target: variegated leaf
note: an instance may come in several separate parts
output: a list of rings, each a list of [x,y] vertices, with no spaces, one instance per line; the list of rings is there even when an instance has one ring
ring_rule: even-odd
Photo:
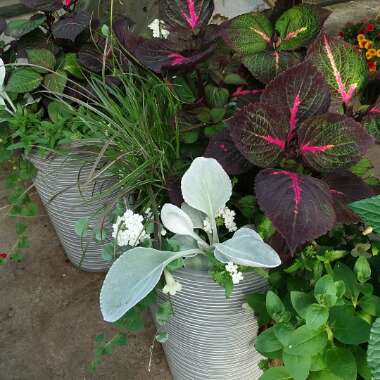
[[[279,50],[290,50],[297,49],[308,44],[319,32],[320,28],[319,18],[315,8],[307,5],[299,5],[289,9],[280,16],[275,25],[275,28],[280,37],[280,41]]]
[[[366,117],[364,118],[363,123],[364,125],[367,129],[370,134],[375,138],[377,142],[380,142],[380,97],[379,99],[374,106],[370,108]]]
[[[279,231],[286,241],[292,253],[300,246],[305,243],[315,239],[328,232],[335,224],[335,213],[333,205],[333,201],[327,184],[315,178],[288,171],[275,169],[267,169],[262,171],[256,176],[255,185],[255,191],[259,206],[265,213],[272,222],[275,228]]]
[[[272,41],[273,27],[269,19],[264,15],[260,13],[256,13],[248,13],[238,16],[230,21],[225,40],[228,45],[237,52],[245,56],[264,51]]]
[[[230,134],[236,146],[245,157],[249,161],[257,166],[264,167],[274,166],[279,162],[286,147],[287,131],[288,131],[286,118],[274,108],[262,103],[252,103],[236,113],[232,118],[226,121],[230,128]]]
[[[289,121],[289,125],[288,142],[295,136],[295,134],[298,124],[310,116],[312,116],[327,112],[330,104],[330,94],[329,89],[321,73],[309,62],[305,62],[293,67],[282,73],[271,82],[265,89],[261,97],[261,102],[270,105],[280,112],[286,114]]]
[[[322,72],[328,84],[332,90],[334,95],[338,97],[344,104],[349,104],[355,94],[362,90],[368,79],[368,70],[366,62],[363,56],[360,52],[356,51],[354,47],[337,38],[333,38],[324,33],[309,47],[308,56],[316,67]]]
[[[280,52],[273,50],[268,50],[244,57],[242,61],[245,67],[249,70],[252,75],[260,81],[264,83],[268,83],[276,77],[280,73],[297,64],[301,61],[301,57],[298,53],[288,52]]]
[[[160,0],[160,17],[166,24],[170,31],[179,32],[188,30],[193,31],[199,30],[207,25],[214,11],[214,4],[213,0]]]
[[[318,171],[325,172],[347,167],[359,160],[366,152],[373,141],[365,129],[353,119],[339,114],[326,113],[322,115],[311,117],[301,124],[298,130],[299,151],[303,159],[309,166]]]

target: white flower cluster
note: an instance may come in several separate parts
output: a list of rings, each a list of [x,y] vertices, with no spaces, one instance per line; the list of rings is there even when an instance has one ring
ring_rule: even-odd
[[[162,291],[164,294],[168,294],[172,296],[174,296],[176,293],[181,291],[182,289],[182,285],[174,279],[173,275],[168,271],[166,270],[165,269],[164,273],[166,284],[163,289]]]
[[[229,232],[234,232],[237,230],[237,226],[235,222],[235,220],[236,212],[232,210],[227,207],[224,207],[217,212],[216,217],[217,218],[222,218],[224,222],[224,224],[226,228]],[[206,218],[203,223],[203,227],[204,231],[211,234],[212,232],[211,224],[209,218]]]
[[[225,267],[226,271],[229,272],[232,278],[233,284],[237,285],[238,284],[244,279],[242,272],[239,272],[238,269],[238,265],[236,265],[232,262],[229,262]]]
[[[143,224],[144,220],[143,216],[139,214],[135,214],[132,210],[127,209],[123,215],[118,217],[113,227],[112,237],[117,240],[117,245],[121,247],[125,246],[129,246],[133,247],[138,245],[142,242],[150,237],[146,232]]]
[[[169,35],[170,33],[169,31],[164,29],[163,26],[163,21],[159,20],[160,19],[156,19],[147,27],[153,31],[153,37],[157,38],[161,38],[161,37],[166,39]]]

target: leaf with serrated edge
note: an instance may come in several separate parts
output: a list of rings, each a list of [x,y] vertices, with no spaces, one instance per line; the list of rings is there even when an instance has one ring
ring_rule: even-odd
[[[278,76],[266,87],[261,96],[261,102],[272,106],[278,111],[286,114],[289,123],[288,142],[295,136],[298,125],[307,118],[316,115],[327,112],[330,105],[330,91],[321,73],[309,62],[305,62],[293,67],[282,73]]]
[[[368,365],[372,371],[373,380],[380,380],[380,323],[380,318],[377,318],[373,324],[371,330],[370,339],[368,347]]]
[[[165,268],[169,263],[182,257],[190,257],[195,255],[200,251],[194,250],[179,252],[160,251],[150,248],[137,247],[126,252],[115,261],[107,274],[102,287],[100,295],[100,304],[104,320],[108,322],[115,322],[151,292],[158,283]]]
[[[355,212],[367,225],[372,227],[376,233],[380,234],[380,196],[373,197],[351,203],[348,207]]]
[[[267,169],[262,171],[256,176],[255,185],[255,191],[258,203],[261,208],[272,222],[275,228],[279,231],[286,241],[292,253],[301,245],[306,242],[316,239],[330,230],[335,224],[335,213],[332,198],[328,186],[323,182],[313,177],[283,170],[271,169]]]
[[[261,167],[267,167],[276,165],[280,160],[285,149],[288,130],[287,121],[284,115],[278,112],[273,108],[268,105],[259,103],[253,103],[236,112],[233,117],[226,122],[229,126],[232,139],[239,150],[246,158],[250,162]]]

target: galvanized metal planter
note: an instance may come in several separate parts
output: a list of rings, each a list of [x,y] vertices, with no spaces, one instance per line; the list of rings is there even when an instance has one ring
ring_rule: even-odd
[[[49,156],[45,159],[33,154],[28,158],[37,169],[37,174],[34,180],[35,187],[44,205],[69,260],[76,266],[85,271],[94,272],[100,272],[107,271],[112,263],[102,258],[102,250],[105,243],[96,241],[93,236],[78,236],[75,231],[75,225],[78,220],[88,217],[90,226],[94,227],[99,224],[101,213],[107,204],[111,204],[113,196],[105,194],[112,184],[110,180],[101,180],[85,185],[77,185],[87,181],[95,159],[93,155],[87,156],[83,154],[71,154],[67,156]]]
[[[255,351],[254,343],[258,330],[258,324],[253,312],[242,309],[246,295],[255,292],[262,292],[266,290],[267,284],[265,280],[253,273],[245,273],[244,281],[236,285],[230,298],[226,299],[224,290],[212,280],[207,271],[197,271],[184,269],[175,272],[174,276],[183,286],[182,291],[171,298],[174,311],[174,315],[164,328],[157,325],[159,331],[166,331],[169,335],[169,339],[163,346],[172,375],[174,380],[254,380],[259,378],[261,374],[258,364],[263,357]],[[159,302],[164,302],[169,298],[161,293],[159,297]]]

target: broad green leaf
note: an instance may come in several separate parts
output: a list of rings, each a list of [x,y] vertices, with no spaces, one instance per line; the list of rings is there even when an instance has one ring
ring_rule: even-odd
[[[317,304],[312,304],[307,308],[306,313],[306,324],[309,328],[313,329],[317,329],[323,326],[327,323],[329,316],[329,311],[327,307],[323,305]]]
[[[277,338],[274,331],[273,327],[266,330],[259,335],[256,339],[255,346],[258,352],[259,352],[266,356],[271,356],[271,354],[275,353],[282,350],[283,346]]]
[[[159,281],[166,266],[171,262],[182,257],[192,257],[200,251],[194,250],[179,252],[160,251],[150,248],[144,248],[138,247],[128,251],[118,258],[114,263],[107,274],[101,290],[100,299],[101,310],[105,321],[110,322],[114,322],[118,320],[134,306],[142,300],[152,291]]]
[[[162,326],[163,326],[168,323],[170,319],[173,315],[173,310],[171,302],[167,301],[159,305],[159,306],[155,314],[155,318],[158,324]]]
[[[356,361],[358,373],[364,380],[372,380],[371,371],[368,366],[367,359],[367,351],[362,348],[359,346],[353,346],[351,349],[356,359]]]
[[[225,88],[223,88],[209,84],[205,88],[205,95],[207,103],[210,107],[215,108],[223,108],[228,102],[230,96],[229,91]]]
[[[368,365],[371,371],[374,380],[380,380],[380,317],[373,323],[370,334],[370,338],[368,348]]]
[[[251,307],[254,312],[260,326],[265,325],[269,323],[271,319],[266,309],[266,298],[265,294],[258,293],[255,293],[251,294],[246,297],[248,305]]]
[[[67,72],[78,79],[84,79],[84,76],[82,72],[82,68],[77,59],[77,57],[75,53],[67,53],[64,59],[63,70]]]
[[[292,291],[290,294],[291,302],[293,307],[301,318],[306,319],[306,315],[308,307],[315,302],[314,294],[310,293],[306,293],[297,291]]]
[[[271,42],[273,33],[273,27],[269,19],[264,15],[260,13],[247,13],[236,17],[230,21],[227,33],[226,42],[237,52],[243,55],[249,55],[264,51]]]
[[[5,34],[14,38],[18,39],[36,29],[44,23],[46,19],[46,17],[42,15],[38,15],[38,16],[30,20],[22,19],[12,20],[7,23],[7,27],[5,31]]]
[[[284,347],[288,345],[293,332],[294,332],[295,328],[291,325],[286,323],[277,323],[273,326],[273,330],[275,335],[278,340]]]
[[[282,14],[276,22],[275,27],[276,31],[279,33],[280,39],[280,43],[279,50],[293,50],[307,45],[318,33],[320,29],[319,18],[316,12],[315,8],[305,5],[299,5],[289,9]]]
[[[7,92],[19,93],[23,93],[30,92],[34,90],[39,87],[43,79],[41,75],[37,72],[29,68],[17,68],[11,75],[6,87]]]
[[[353,210],[367,225],[372,227],[376,233],[380,234],[380,195],[366,199],[354,202],[349,205],[349,208]]]
[[[283,352],[283,359],[284,365],[287,370],[294,380],[306,380],[309,374],[311,366],[311,356],[306,356],[289,354],[288,352]]]
[[[325,275],[319,279],[315,285],[314,291],[314,295],[319,304],[331,307],[335,305],[338,299],[337,294],[337,288],[333,278],[331,275]]]
[[[315,355],[312,358],[310,371],[321,371],[325,369],[326,369],[327,365],[326,365],[324,352],[322,352]]]
[[[368,68],[364,56],[352,46],[337,38],[333,38],[324,33],[309,47],[308,56],[314,65],[321,71],[334,94],[337,97],[345,104],[349,104],[354,96],[364,88],[368,78]]]
[[[272,291],[268,291],[266,297],[266,308],[268,313],[274,321],[278,323],[283,321],[284,318],[290,319],[288,317],[288,313],[283,303],[277,294],[276,294]]]
[[[358,281],[360,284],[364,284],[371,279],[371,268],[368,261],[367,257],[363,256],[359,256],[356,261],[354,267],[354,272]]]
[[[255,78],[264,83],[268,83],[275,78],[275,77],[289,68],[301,62],[301,58],[299,54],[295,52],[280,52],[273,50],[268,50],[261,52],[257,53],[244,57],[242,61],[243,64],[250,72]]]
[[[232,194],[232,184],[230,178],[219,163],[214,159],[198,157],[192,163],[190,167],[185,173],[182,179],[181,185],[183,197],[186,203],[190,206],[205,213],[213,222],[217,212],[226,205]]]
[[[342,380],[342,378],[337,376],[327,369],[317,372],[311,372],[309,378],[309,380]]]
[[[54,55],[50,50],[46,49],[27,49],[26,52],[27,52],[28,62],[33,65],[39,66],[41,68],[33,68],[36,70],[40,72],[45,73],[49,71],[47,70],[54,70],[56,63],[56,59]]]
[[[48,108],[48,113],[49,117],[52,122],[56,123],[60,120],[64,120],[68,119],[72,116],[72,112],[66,105],[59,101],[55,100],[54,100],[49,103]]]
[[[373,295],[364,295],[364,296],[360,298],[358,304],[363,311],[371,316],[380,317],[380,297]]]
[[[332,328],[335,338],[342,343],[350,345],[356,345],[368,342],[370,330],[370,325],[358,316],[354,315],[354,311],[352,307],[348,306],[335,306],[330,309],[329,323]]]
[[[332,373],[339,377],[343,380],[357,380],[357,369],[356,360],[352,352],[346,348],[340,347],[336,347],[327,350],[326,355],[326,360],[328,368]]]
[[[199,239],[194,232],[194,227],[191,218],[182,210],[178,207],[174,205],[166,203],[162,208],[161,213],[161,220],[165,228],[171,232],[175,234],[190,236],[196,239]]]
[[[359,285],[356,280],[355,276],[352,270],[346,265],[344,263],[338,262],[334,268],[334,277],[335,281],[343,281],[345,285],[345,296],[351,300],[352,300],[355,304],[359,295]]]
[[[54,73],[47,74],[44,79],[44,85],[50,92],[55,93],[62,94],[66,86],[67,80],[67,74],[63,71],[61,70]]]
[[[264,242],[255,231],[247,228],[243,228],[235,233],[231,239],[219,244],[215,244],[215,249],[214,254],[217,260],[221,261],[223,263],[227,263],[231,261],[236,264],[253,267],[272,268],[279,266],[281,261],[277,253],[273,249],[273,248]]]
[[[264,374],[258,379],[261,380],[292,380],[292,378],[288,372],[284,367],[273,367],[275,368],[270,368],[264,372]]]
[[[301,356],[312,356],[319,352],[321,352],[325,349],[328,340],[326,332],[324,331],[312,329],[305,325],[303,325],[295,330],[292,334],[289,340],[289,344],[284,348],[284,352],[290,355]]]

